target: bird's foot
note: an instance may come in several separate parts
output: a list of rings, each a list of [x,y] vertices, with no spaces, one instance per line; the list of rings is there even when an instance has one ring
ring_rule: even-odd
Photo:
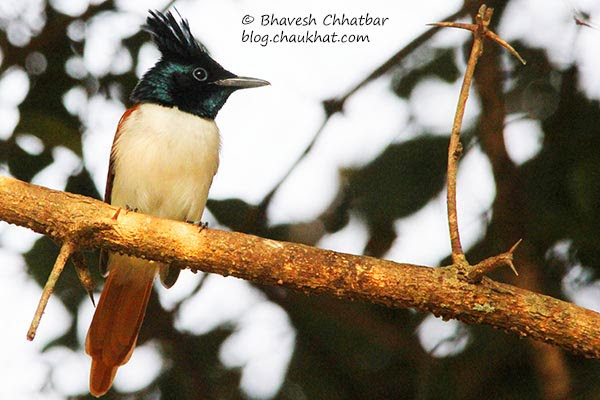
[[[133,207],[127,204],[125,206],[126,211],[127,211],[130,212],[128,211],[138,212],[138,208],[137,207]]]
[[[185,221],[188,223],[198,226],[199,228],[198,232],[201,232],[209,226],[208,222],[204,222],[200,220],[198,221]]]

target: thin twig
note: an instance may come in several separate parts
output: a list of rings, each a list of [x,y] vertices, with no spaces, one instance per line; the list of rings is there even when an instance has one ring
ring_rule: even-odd
[[[462,148],[460,141],[460,132],[473,75],[477,62],[483,51],[483,41],[485,37],[485,32],[492,16],[493,10],[489,9],[482,5],[476,17],[476,24],[473,29],[474,36],[474,40],[464,77],[460,93],[452,129],[448,153],[447,180],[447,199],[448,219],[452,252],[452,258],[455,265],[465,265],[466,261],[460,239],[458,224],[456,197],[456,181],[458,161]],[[460,28],[465,28],[464,24],[454,25]],[[454,26],[452,24],[445,24],[442,26]]]
[[[505,48],[524,65],[526,65],[526,60],[524,60],[516,50],[507,42],[498,36],[497,34],[490,30],[487,30],[486,35],[489,38],[493,40],[500,45]]]
[[[30,342],[34,339],[41,319],[49,299],[52,294],[56,283],[63,270],[66,263],[75,250],[75,243],[67,240],[62,245],[60,251],[50,275],[42,292],[42,294],[29,329],[27,334],[27,338]]]
[[[452,259],[454,264],[464,269],[469,269],[469,265],[464,254],[461,244],[458,223],[456,193],[456,181],[458,162],[462,149],[460,141],[460,132],[473,75],[479,58],[483,52],[484,39],[488,37],[507,49],[525,65],[525,61],[511,46],[488,28],[494,10],[482,4],[475,18],[475,24],[471,24],[448,22],[441,22],[429,24],[438,27],[449,27],[463,29],[473,32],[474,39],[458,101],[457,108],[451,134],[448,152],[447,183],[447,197],[448,219],[452,252]]]
[[[509,266],[515,275],[519,275],[513,263],[513,255],[515,250],[522,241],[520,238],[507,252],[494,256],[488,258],[480,262],[471,268],[465,275],[468,280],[473,283],[480,282],[484,275],[501,266]]]

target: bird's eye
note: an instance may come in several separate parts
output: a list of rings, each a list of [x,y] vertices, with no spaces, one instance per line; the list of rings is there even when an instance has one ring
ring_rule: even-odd
[[[208,76],[208,75],[207,71],[203,68],[197,68],[193,70],[193,75],[196,80],[201,81],[201,82],[206,80]]]

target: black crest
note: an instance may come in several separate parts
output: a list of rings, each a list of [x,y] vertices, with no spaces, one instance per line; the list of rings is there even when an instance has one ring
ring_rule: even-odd
[[[191,60],[208,55],[207,49],[199,42],[194,38],[191,32],[188,21],[179,15],[179,22],[170,11],[164,14],[158,11],[149,10],[150,16],[147,17],[146,23],[142,28],[151,34],[153,40],[158,47],[164,58]]]

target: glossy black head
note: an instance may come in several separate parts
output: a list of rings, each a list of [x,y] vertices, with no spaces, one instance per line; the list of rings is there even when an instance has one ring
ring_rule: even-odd
[[[131,95],[131,100],[135,102],[149,102],[171,107],[177,107],[181,110],[203,117],[214,118],[231,93],[238,89],[256,87],[268,85],[268,82],[259,79],[239,77],[225,69],[210,57],[209,53],[203,45],[196,41],[191,32],[187,20],[182,19],[178,22],[171,12],[164,14],[157,11],[151,11],[143,28],[150,33],[162,56],[155,66],[144,75],[135,88]]]

